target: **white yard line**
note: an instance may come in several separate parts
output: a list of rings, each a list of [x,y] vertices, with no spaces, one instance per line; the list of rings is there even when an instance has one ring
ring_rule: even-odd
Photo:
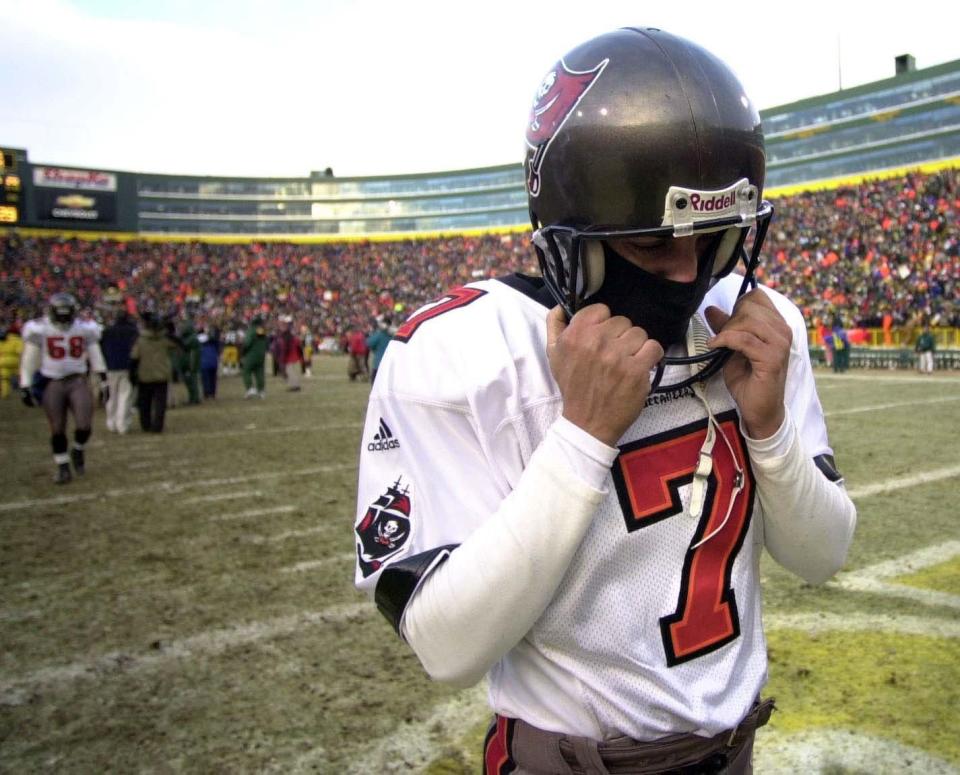
[[[960,396],[948,396],[935,398],[891,403],[877,404],[826,412],[824,414],[825,417],[833,417],[837,416],[870,412],[905,407],[913,407],[932,404],[960,401]]]
[[[243,536],[243,540],[255,544],[263,544],[276,543],[295,538],[307,537],[328,531],[330,527],[328,524],[300,530],[292,530],[273,535],[266,536],[258,535],[251,535]]]
[[[907,555],[854,571],[842,573],[829,584],[849,591],[865,592],[900,598],[925,605],[929,605],[960,609],[960,596],[936,590],[916,587],[892,581],[896,577],[906,575],[928,567],[946,562],[960,555],[960,541],[949,541],[922,549]]]
[[[912,487],[919,485],[960,476],[960,465],[945,468],[930,470],[915,475],[897,478],[849,489],[848,494],[854,500]]]
[[[169,459],[157,459],[143,460],[129,463],[126,467],[130,470],[143,470],[153,468],[159,471],[165,470],[171,468],[178,468],[194,466],[196,461],[180,458],[171,458]]]
[[[258,517],[276,514],[284,514],[296,511],[297,507],[289,505],[278,506],[255,509],[232,513],[224,513],[216,515],[210,517],[210,521],[225,521]]]
[[[188,504],[202,502],[212,502],[236,499],[247,498],[262,497],[264,492],[257,490],[245,491],[222,493],[188,498],[181,501],[184,504]]]
[[[355,557],[354,553],[348,552],[317,560],[307,561],[301,562],[293,565],[280,568],[280,572],[287,573],[292,573],[318,570],[329,566],[351,560]]]
[[[810,613],[764,615],[763,620],[767,631],[788,629],[804,631],[812,634],[828,632],[889,632],[909,635],[934,636],[949,638],[960,638],[960,620],[918,616],[849,613],[839,614],[814,612]]]
[[[754,755],[754,771],[768,775],[793,775],[800,772],[813,774],[826,772],[887,773],[929,775],[958,775],[960,770],[948,762],[920,749],[892,740],[846,729],[818,729],[791,733],[781,732],[774,727],[768,727],[758,732]]]
[[[204,431],[177,433],[175,438],[182,439],[209,438],[219,437],[246,436],[252,434],[295,433],[300,434],[332,430],[356,429],[364,427],[362,423],[344,423],[340,424],[331,424],[319,426],[304,426],[266,427],[262,428],[250,427],[221,431]]]
[[[173,482],[165,481],[148,483],[128,488],[121,488],[92,493],[0,503],[0,512],[20,511],[32,508],[54,506],[92,500],[163,493],[168,494],[177,493],[193,488],[241,484],[248,484],[255,481],[293,477],[312,476],[318,474],[357,469],[356,462],[281,471],[261,472],[237,476],[212,479]]]
[[[111,674],[137,672],[169,661],[214,656],[241,645],[246,645],[301,631],[307,628],[368,617],[375,613],[375,608],[367,602],[336,605],[319,611],[306,611],[299,614],[208,631],[181,639],[160,643],[160,647],[149,653],[113,652],[93,659],[40,669],[19,677],[0,679],[0,705],[18,705],[28,701],[31,695],[77,680],[86,679],[98,681]]]
[[[869,374],[845,374],[841,375],[835,374],[815,373],[815,381],[820,382],[821,380],[842,382],[847,381],[867,381],[880,383],[903,384],[901,383],[936,385],[940,384],[953,385],[960,384],[960,378],[949,376],[936,376],[926,377],[918,375],[912,376],[888,376],[880,370],[875,370]]]

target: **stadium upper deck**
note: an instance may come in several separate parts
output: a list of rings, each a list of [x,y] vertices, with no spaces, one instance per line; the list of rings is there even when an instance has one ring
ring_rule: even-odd
[[[300,241],[420,233],[482,231],[523,227],[529,224],[520,163],[480,169],[384,177],[337,178],[317,172],[303,178],[223,178],[72,169],[29,163],[25,150],[9,149],[4,155],[15,163],[9,170],[19,187],[6,198],[5,222],[46,229],[124,232],[161,236],[190,235],[239,240],[270,236]],[[952,163],[960,158],[960,60],[920,70],[907,69],[887,79],[761,111],[768,149],[767,190],[774,193],[799,187],[822,187],[838,180],[929,163]]]

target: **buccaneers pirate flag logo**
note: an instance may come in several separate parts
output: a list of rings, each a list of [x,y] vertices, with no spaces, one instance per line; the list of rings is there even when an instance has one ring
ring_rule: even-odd
[[[540,191],[540,169],[554,137],[608,63],[609,59],[605,59],[588,71],[571,71],[562,60],[545,76],[534,100],[526,132],[526,141],[529,147],[535,151],[527,171],[527,187],[530,195],[536,197]]]
[[[384,561],[401,552],[411,533],[409,486],[401,488],[401,481],[399,477],[367,510],[364,516],[355,527],[359,565],[364,578],[369,576],[381,568]]]

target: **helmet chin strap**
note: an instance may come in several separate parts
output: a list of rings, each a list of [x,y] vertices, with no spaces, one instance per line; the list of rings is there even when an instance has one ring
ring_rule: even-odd
[[[717,436],[722,439],[727,448],[736,470],[733,486],[725,516],[718,526],[690,548],[691,552],[719,533],[727,523],[736,500],[745,485],[745,475],[729,440],[714,416],[707,397],[705,383],[697,380],[693,385],[694,393],[704,405],[708,419],[706,436],[699,452],[697,465],[691,485],[691,492],[688,510],[691,516],[697,521],[702,516],[709,477],[713,469],[713,454]],[[705,323],[699,315],[695,314],[688,329],[687,342],[688,352],[692,351],[696,353],[710,351],[706,344],[710,336]],[[695,376],[705,369],[704,362],[695,362],[690,365],[691,372]]]

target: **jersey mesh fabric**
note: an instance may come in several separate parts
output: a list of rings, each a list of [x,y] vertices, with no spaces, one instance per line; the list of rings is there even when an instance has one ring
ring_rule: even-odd
[[[528,636],[530,648],[509,653],[503,661],[510,663],[494,673],[490,692],[501,713],[522,716],[533,725],[564,730],[573,720],[555,708],[583,706],[576,723],[581,733],[602,739],[626,733],[637,739],[655,739],[682,729],[712,735],[735,724],[748,710],[766,679],[766,656],[760,618],[756,567],[759,555],[752,524],[733,564],[732,581],[739,617],[740,636],[712,653],[669,667],[661,637],[660,618],[674,613],[678,605],[684,561],[698,523],[687,511],[690,485],[679,487],[684,512],[629,533],[615,486],[608,477],[608,492],[554,599]],[[704,405],[688,390],[646,409],[621,440],[621,445],[706,420]],[[533,407],[524,416],[528,428],[546,429],[555,419],[557,407]],[[715,415],[733,407],[728,393],[715,379],[707,392]],[[556,668],[547,682],[527,664],[532,659],[548,659]],[[713,454],[729,456],[727,448],[718,441]],[[677,381],[680,371],[667,370],[665,382]],[[541,697],[535,712],[531,718],[531,697]]]
[[[681,512],[629,531],[612,475],[607,477],[607,494],[552,601],[529,633],[490,670],[490,701],[496,711],[549,730],[601,739],[621,735],[649,741],[680,730],[712,735],[738,723],[766,680],[766,654],[761,625],[758,563],[762,538],[760,507],[753,491],[749,525],[741,520],[736,534],[743,542],[728,553],[729,582],[739,631],[712,649],[683,660],[669,660],[660,621],[678,611],[686,560],[699,523],[687,513],[691,485],[679,486]],[[444,545],[459,544],[492,513],[522,475],[523,468],[562,409],[558,390],[544,361],[546,308],[501,282],[483,281],[469,285],[485,293],[423,322],[409,340],[390,344],[374,386],[363,436],[365,444],[375,438],[382,418],[399,443],[387,452],[361,447],[357,522],[391,482],[399,481],[412,492],[411,531],[407,544],[384,564]],[[803,320],[798,310],[780,294],[770,294],[795,331],[788,402],[808,455],[826,453],[826,431],[803,346]],[[621,447],[680,434],[691,436],[706,429],[706,409],[689,388],[651,397],[646,408],[621,441]],[[706,389],[712,411],[737,441],[735,406],[719,375]],[[731,312],[740,278],[727,278],[710,291],[704,303]],[[372,594],[380,572],[363,574],[358,566],[357,585]],[[713,455],[730,470],[729,450],[718,440]],[[664,385],[687,377],[684,367],[667,369]],[[723,530],[703,546],[712,548],[727,535]],[[697,448],[683,452],[695,463]]]

